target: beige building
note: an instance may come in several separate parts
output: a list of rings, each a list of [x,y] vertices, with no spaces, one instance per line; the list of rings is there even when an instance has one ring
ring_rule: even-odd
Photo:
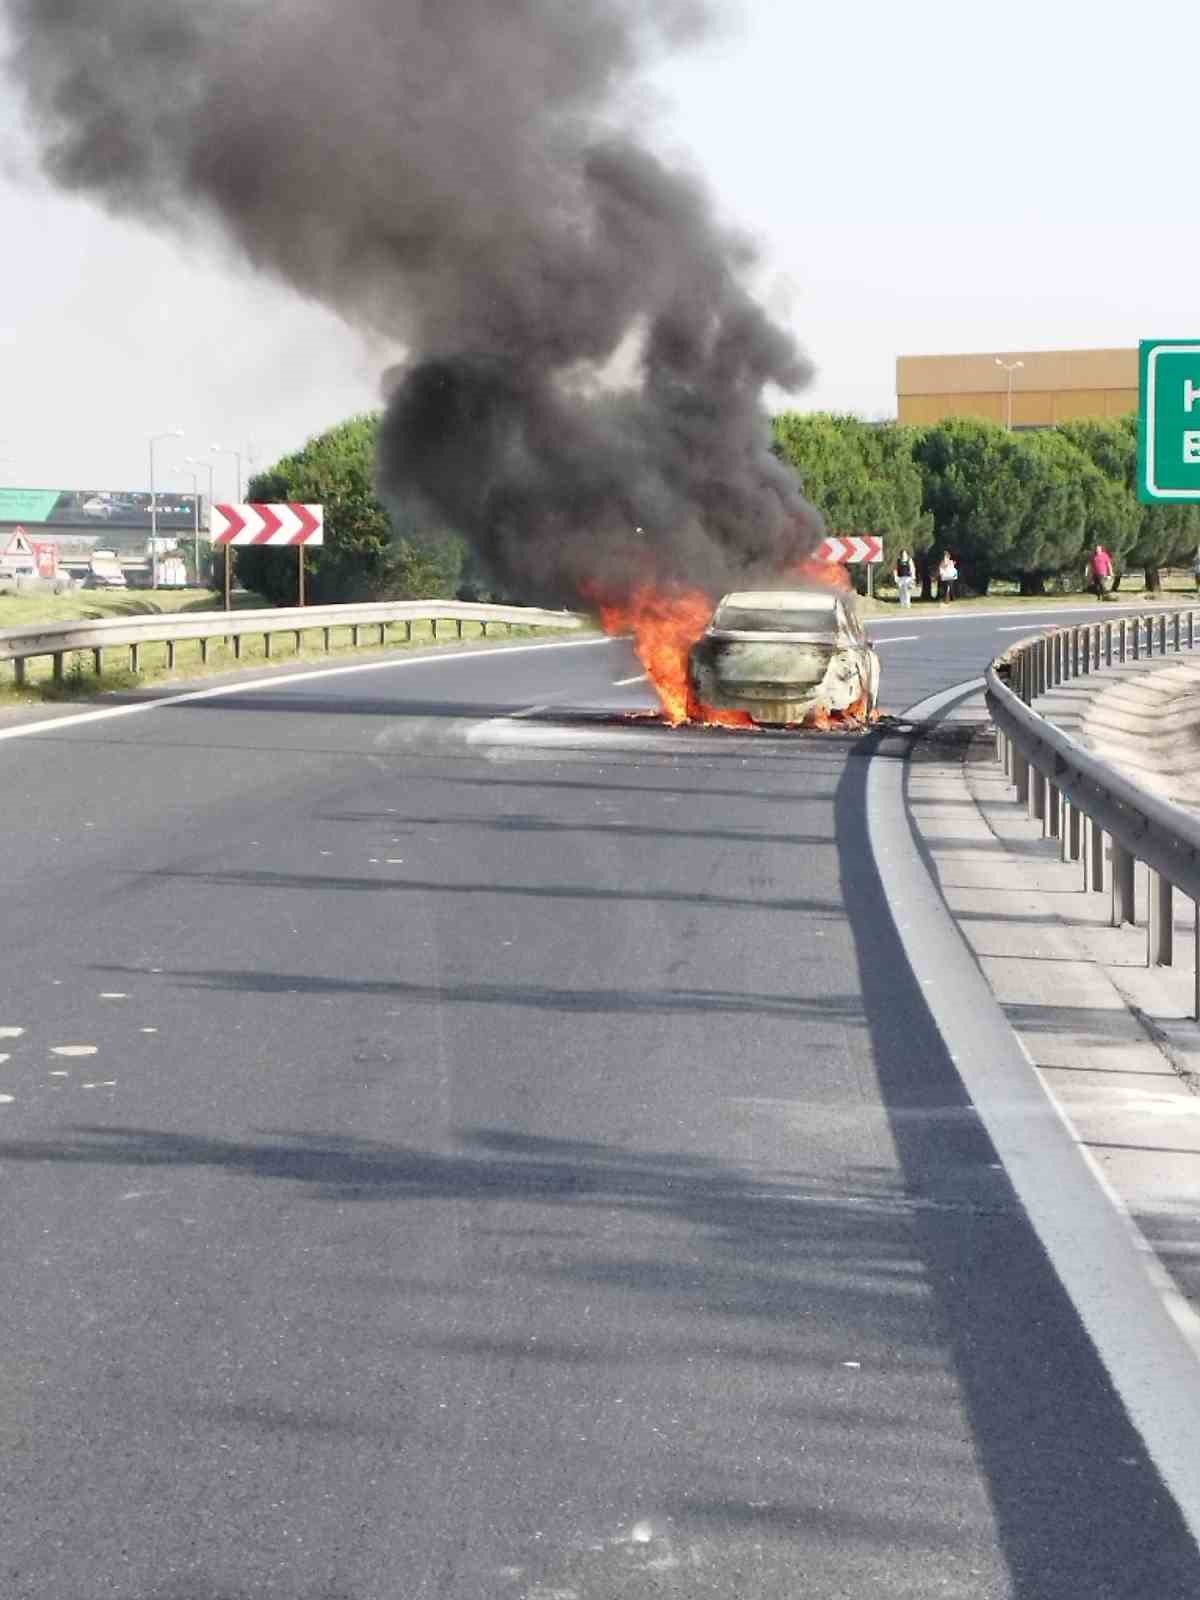
[[[1011,425],[1015,428],[1043,427],[1078,418],[1113,418],[1138,409],[1138,352],[1137,348],[1063,351],[1002,352],[932,356],[902,356],[897,359],[898,419],[905,423],[930,424],[951,416],[976,416],[1004,424],[1009,421],[1011,378]]]

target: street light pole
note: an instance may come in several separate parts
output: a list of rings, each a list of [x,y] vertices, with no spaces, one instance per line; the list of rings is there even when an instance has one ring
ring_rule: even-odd
[[[156,590],[158,586],[158,534],[154,447],[156,443],[169,438],[183,438],[183,430],[175,429],[150,437],[149,445],[150,485],[151,505],[151,552],[152,588]]]
[[[995,362],[1007,375],[1006,431],[1012,431],[1012,410],[1013,376],[1014,372],[1023,368],[1023,361],[1018,360],[1008,365],[997,356]]]
[[[200,494],[198,473],[194,471],[185,471],[183,475],[189,477],[193,484],[193,505],[194,513],[193,546],[194,567],[197,585],[200,583],[199,554]]]
[[[233,456],[236,464],[237,482],[236,500],[240,503],[242,499],[242,457],[240,451],[227,447],[221,447],[214,444],[210,447],[212,454],[228,454]]]
[[[201,458],[189,456],[185,459],[189,465],[193,466],[200,470],[206,470],[208,474],[208,493],[209,531],[211,539],[211,530],[212,510],[215,496],[214,491],[214,466],[212,462]],[[199,579],[198,553],[197,555],[197,575]]]

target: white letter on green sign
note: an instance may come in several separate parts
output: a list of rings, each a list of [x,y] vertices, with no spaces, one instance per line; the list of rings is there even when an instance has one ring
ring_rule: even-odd
[[[1183,407],[1185,411],[1191,410],[1200,398],[1200,390],[1191,379],[1185,379],[1183,387],[1184,391]]]
[[[1200,464],[1200,431],[1185,431],[1183,435],[1183,460],[1185,464]]]

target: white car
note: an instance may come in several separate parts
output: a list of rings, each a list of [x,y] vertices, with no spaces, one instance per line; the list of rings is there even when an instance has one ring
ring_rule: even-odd
[[[702,704],[716,709],[741,711],[763,725],[792,725],[834,716],[867,722],[878,707],[880,659],[867,638],[852,593],[829,589],[733,592],[721,599],[707,630],[690,652],[689,667],[694,694]]]
[[[97,495],[89,498],[82,503],[81,509],[84,514],[89,517],[102,520],[107,520],[112,516],[114,508],[109,500]]]

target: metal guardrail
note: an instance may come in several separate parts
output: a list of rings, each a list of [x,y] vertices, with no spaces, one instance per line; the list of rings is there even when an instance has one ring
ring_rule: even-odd
[[[325,651],[329,652],[332,630],[350,628],[354,647],[358,647],[363,629],[378,627],[380,645],[386,644],[389,627],[403,624],[406,640],[411,640],[413,622],[430,621],[436,640],[438,621],[453,624],[460,639],[464,621],[478,621],[486,637],[489,624],[510,630],[515,626],[563,630],[578,630],[587,621],[577,614],[543,609],[436,600],[230,611],[157,613],[43,624],[0,630],[0,662],[12,661],[17,684],[25,683],[25,663],[33,657],[52,657],[54,679],[63,679],[65,656],[90,652],[99,675],[103,651],[128,647],[132,672],[140,670],[139,647],[149,643],[167,643],[169,670],[175,666],[176,645],[183,640],[200,640],[200,662],[207,663],[209,643],[214,639],[232,640],[235,658],[241,659],[241,641],[249,635],[263,635],[266,655],[270,659],[273,635],[293,634],[299,652],[303,633],[322,631]]]
[[[1174,959],[1173,893],[1176,889],[1196,902],[1194,1014],[1200,1022],[1200,815],[1144,790],[1134,780],[1063,733],[1032,707],[1032,700],[1064,683],[1117,664],[1196,649],[1196,612],[1188,610],[1057,628],[1021,642],[988,669],[986,699],[997,734],[997,756],[1031,817],[1042,822],[1044,836],[1060,840],[1062,860],[1082,862],[1084,891],[1106,891],[1105,838],[1109,840],[1108,880],[1114,926],[1137,923],[1135,867],[1140,860],[1148,867],[1147,964],[1171,966]]]

